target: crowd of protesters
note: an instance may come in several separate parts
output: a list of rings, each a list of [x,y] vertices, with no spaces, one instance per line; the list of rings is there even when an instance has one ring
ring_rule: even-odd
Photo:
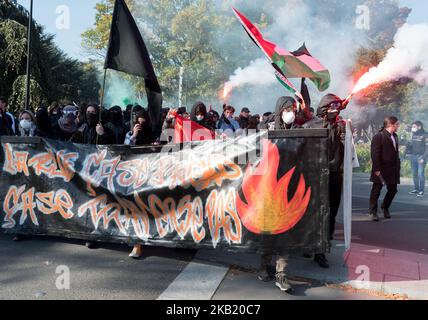
[[[147,110],[141,106],[128,105],[124,111],[120,106],[114,106],[109,109],[103,109],[95,104],[69,105],[63,106],[53,103],[49,108],[39,107],[35,111],[25,110],[16,115],[8,112],[6,99],[0,96],[0,136],[10,136],[41,137],[82,144],[119,145],[140,146],[167,143],[172,141],[163,139],[162,131],[175,128],[175,118],[179,115],[205,128],[228,136],[252,130],[290,130],[300,128],[329,128],[329,162],[330,176],[329,183],[330,205],[330,241],[334,237],[335,222],[341,200],[343,180],[344,146],[346,123],[340,116],[340,111],[345,108],[343,100],[335,95],[329,94],[322,99],[316,112],[311,108],[300,109],[298,101],[292,97],[279,97],[274,112],[267,112],[262,115],[252,115],[250,109],[245,106],[237,116],[234,106],[224,105],[222,114],[207,108],[203,102],[196,102],[189,113],[185,107],[174,109],[162,109],[161,122],[158,133]],[[399,178],[398,140],[395,133],[398,129],[398,119],[391,117],[385,120],[385,126],[375,138],[372,146],[373,172],[371,180],[374,184],[370,200],[370,215],[374,221],[378,221],[377,212],[377,202],[383,185],[387,185],[388,193],[382,205],[386,219],[390,218],[389,207],[396,192]],[[408,153],[411,157],[415,188],[411,193],[423,197],[425,184],[425,168],[428,157],[428,135],[425,131],[421,122],[415,122],[412,126],[413,136],[407,147]],[[291,292],[292,288],[287,279],[285,271],[289,257],[286,252],[278,254],[276,268],[270,265],[274,254],[267,249],[263,252],[258,277],[262,281],[276,280],[275,284],[284,292]],[[323,251],[310,253],[321,268],[328,268],[329,264]],[[131,252],[130,257],[138,258],[141,254],[141,245],[136,244]],[[392,168],[385,152],[391,154],[395,164]],[[88,242],[87,247],[93,247],[92,243]],[[391,150],[387,149],[382,145],[388,145]]]

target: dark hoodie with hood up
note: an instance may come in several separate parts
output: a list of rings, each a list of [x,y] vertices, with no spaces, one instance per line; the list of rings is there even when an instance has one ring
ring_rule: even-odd
[[[293,123],[288,125],[283,122],[282,117],[282,113],[288,108],[292,108],[294,103],[297,101],[293,98],[288,96],[286,97],[281,97],[277,100],[275,112],[274,117],[275,126],[275,130],[287,130],[292,129],[298,127]]]
[[[215,123],[211,120],[210,116],[207,111],[207,109],[204,103],[202,102],[198,102],[193,105],[193,106],[190,113],[190,120],[210,130],[215,131]],[[204,115],[204,119],[200,121],[198,121],[196,117],[197,113],[201,113]]]
[[[330,171],[335,172],[339,172],[343,170],[344,154],[344,146],[346,127],[346,122],[344,121],[338,116],[336,120],[332,122],[327,120],[327,116],[329,105],[333,102],[342,102],[343,100],[339,97],[333,94],[328,94],[322,98],[322,99],[317,110],[317,117],[304,125],[304,128],[324,128],[329,129],[329,163]]]

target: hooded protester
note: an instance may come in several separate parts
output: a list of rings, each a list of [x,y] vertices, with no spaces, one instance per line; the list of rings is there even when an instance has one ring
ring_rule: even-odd
[[[339,97],[333,94],[328,94],[323,97],[317,110],[317,117],[304,125],[304,128],[325,128],[329,129],[329,165],[330,173],[329,177],[330,199],[330,240],[333,240],[336,218],[341,200],[343,181],[343,169],[345,144],[346,122],[341,119],[339,115],[341,110],[343,110],[343,100]],[[315,254],[315,260],[322,268],[328,268],[329,265],[324,253],[320,254]]]
[[[258,275],[259,280],[267,282],[276,279],[275,285],[282,291],[289,293],[293,293],[293,289],[287,278],[286,271],[289,255],[286,253],[279,253],[276,261],[275,276],[272,271],[273,267],[270,266],[273,255],[272,250],[270,250],[269,240],[266,240],[263,247],[267,249],[261,249],[261,263]],[[277,101],[275,114],[274,116],[275,130],[289,130],[299,127],[294,125],[295,115],[295,111],[297,108],[297,103],[295,99],[291,97],[280,97]]]
[[[125,123],[125,125],[127,129],[127,131],[131,131],[134,126],[135,126],[136,122],[136,117],[137,113],[138,113],[144,109],[143,107],[139,105],[134,105],[136,106],[132,106],[130,111],[129,114],[129,118]]]
[[[32,111],[26,110],[25,110],[20,113],[18,120],[19,118],[19,135],[22,137],[32,137],[39,136],[39,133],[37,129],[36,121],[35,116]]]
[[[274,130],[285,130],[292,129],[298,127],[295,123],[296,115],[295,113],[297,108],[297,103],[295,99],[291,97],[280,97],[277,102],[275,112],[274,119],[275,125]]]
[[[137,146],[153,144],[157,139],[153,131],[152,127],[149,113],[144,109],[140,111],[135,115],[135,120],[136,122],[133,128],[132,133],[131,131],[126,134],[124,145],[128,145]]]
[[[54,126],[53,129],[53,134],[56,139],[61,141],[66,142],[70,141],[78,129],[78,124],[77,124],[79,112],[77,107],[70,105],[65,107],[64,107],[62,115]]]
[[[199,102],[195,103],[191,110],[190,115],[190,120],[210,130],[215,131],[215,124],[209,116],[207,109],[204,103],[202,102]]]
[[[61,116],[61,112],[59,104],[57,102],[53,102],[49,107],[48,109],[49,117],[51,122],[51,126],[54,127],[55,127],[58,121],[62,115]]]
[[[109,129],[105,127],[99,122],[100,114],[100,108],[96,105],[89,105],[86,110],[85,123],[81,125],[71,139],[72,143],[88,144],[97,145],[95,144],[103,145],[107,145],[112,144],[113,135]]]
[[[114,106],[109,110],[110,114],[110,122],[106,124],[106,127],[112,131],[113,135],[114,144],[123,144],[127,131],[128,131],[125,125],[124,120],[122,109],[118,106]]]
[[[39,132],[40,137],[48,138],[52,136],[52,128],[47,109],[44,107],[39,107],[37,110],[35,115],[37,128]]]

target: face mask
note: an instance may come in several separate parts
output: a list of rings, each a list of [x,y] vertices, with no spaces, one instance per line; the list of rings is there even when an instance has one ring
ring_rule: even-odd
[[[26,120],[22,120],[20,121],[20,125],[24,130],[28,130],[31,129],[32,125],[32,121]]]
[[[328,112],[327,116],[329,121],[334,121],[336,120],[338,115],[339,115],[339,112]]]
[[[295,116],[294,112],[284,112],[282,115],[282,119],[284,123],[288,125],[292,124],[295,120]]]
[[[91,127],[95,127],[97,123],[98,118],[96,114],[91,113],[87,113],[89,114],[86,114],[87,122],[90,128]]]
[[[196,117],[197,121],[202,121],[204,118],[204,116],[202,115],[197,115]]]
[[[412,132],[415,133],[418,131],[418,128],[414,127],[412,127]]]

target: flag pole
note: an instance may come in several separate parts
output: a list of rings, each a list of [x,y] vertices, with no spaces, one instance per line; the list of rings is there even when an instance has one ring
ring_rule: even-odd
[[[102,117],[102,112],[104,100],[106,80],[107,72],[107,68],[105,68],[104,71],[103,81],[101,93],[100,104],[99,113],[99,117],[98,122],[101,123]],[[99,136],[97,132],[96,146],[97,145],[98,145],[99,140]]]
[[[28,110],[29,109],[30,99],[30,68],[31,48],[31,44],[32,36],[31,38],[32,28],[33,7],[33,0],[31,0],[30,3],[30,9],[28,27],[27,51],[26,74],[26,86],[25,105],[25,109]]]

